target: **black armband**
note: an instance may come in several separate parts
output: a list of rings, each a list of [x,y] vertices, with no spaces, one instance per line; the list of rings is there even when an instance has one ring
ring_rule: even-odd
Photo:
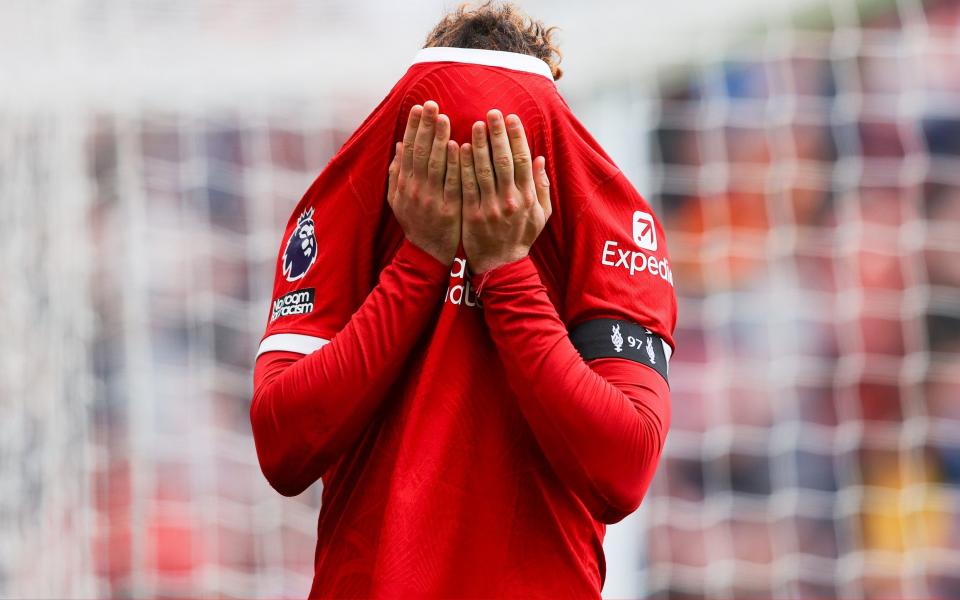
[[[620,358],[643,364],[657,371],[668,383],[668,347],[660,336],[639,325],[627,321],[612,319],[597,319],[585,322],[574,328],[570,335],[572,343],[585,361],[600,358]]]

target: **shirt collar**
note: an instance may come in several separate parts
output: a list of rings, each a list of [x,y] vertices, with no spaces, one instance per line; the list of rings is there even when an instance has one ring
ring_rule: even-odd
[[[533,56],[518,53],[481,49],[470,49],[446,47],[430,47],[419,50],[412,63],[443,62],[452,62],[476,64],[528,72],[544,76],[553,81],[551,68],[546,62]]]

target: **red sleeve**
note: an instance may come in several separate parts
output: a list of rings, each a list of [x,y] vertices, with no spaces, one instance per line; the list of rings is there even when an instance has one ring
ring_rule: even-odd
[[[264,335],[257,356],[273,351],[288,351],[306,354],[318,348],[342,328],[373,287],[376,270],[376,217],[368,212],[345,189],[339,197],[323,190],[318,178],[295,210],[284,233],[276,265],[273,291]],[[350,183],[340,180],[341,187],[346,188]]]
[[[655,471],[670,421],[669,390],[662,376],[647,366],[620,359],[598,359],[586,364],[572,344],[566,328],[549,299],[533,262],[527,258],[474,277],[481,290],[485,317],[521,409],[549,462],[599,521],[615,523],[637,508]]]
[[[382,271],[379,282],[346,324],[329,342],[310,336],[318,347],[307,352],[288,352],[289,348],[277,348],[260,354],[256,364],[251,420],[256,448],[262,470],[273,487],[285,495],[297,495],[316,481],[364,429],[385,395],[386,388],[398,377],[405,359],[441,303],[444,286],[448,283],[449,268],[408,241],[404,241],[390,265]]]
[[[567,282],[561,317],[571,329],[586,321],[603,318],[620,319],[645,327],[661,337],[668,346],[665,350],[669,356],[674,345],[672,336],[677,319],[677,306],[670,263],[663,229],[650,207],[621,172],[604,182],[581,202],[575,218],[565,220]]]
[[[387,172],[396,140],[400,139],[399,105],[405,85],[401,81],[370,115],[316,178],[289,218],[280,244],[267,326],[258,354],[273,351],[287,351],[305,354],[318,348],[342,328],[374,287],[377,275],[404,237],[386,202]]]

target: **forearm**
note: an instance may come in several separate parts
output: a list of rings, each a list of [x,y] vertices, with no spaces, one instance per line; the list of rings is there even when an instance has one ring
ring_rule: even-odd
[[[482,282],[481,291],[485,318],[523,413],[544,453],[556,471],[598,519],[608,522],[617,521],[637,508],[654,473],[669,425],[669,389],[661,376],[648,367],[620,359],[600,359],[585,363],[571,343],[566,329],[549,299],[531,259],[527,258],[492,270]]]
[[[346,325],[331,341],[313,353],[298,358],[288,353],[266,353],[257,360],[251,419],[258,457],[266,477],[277,490],[286,495],[297,495],[320,477],[322,473],[363,430],[371,420],[389,385],[396,380],[406,358],[439,306],[450,269],[406,240],[388,267],[381,273],[380,281]]]

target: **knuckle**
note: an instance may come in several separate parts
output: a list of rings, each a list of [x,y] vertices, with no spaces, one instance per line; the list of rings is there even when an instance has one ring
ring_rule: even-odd
[[[518,153],[513,156],[513,161],[516,166],[521,167],[525,167],[531,164],[530,155],[525,153]]]
[[[486,181],[492,179],[493,175],[492,169],[488,166],[481,166],[476,168],[476,176],[478,180]]]
[[[513,160],[511,156],[505,155],[499,155],[494,158],[494,161],[497,167],[501,169],[507,169],[513,165]]]
[[[432,171],[438,172],[442,170],[443,162],[435,158],[431,158],[428,164],[428,168]]]
[[[415,148],[415,143],[411,140],[407,141],[403,141],[403,150],[406,152],[413,152]]]

